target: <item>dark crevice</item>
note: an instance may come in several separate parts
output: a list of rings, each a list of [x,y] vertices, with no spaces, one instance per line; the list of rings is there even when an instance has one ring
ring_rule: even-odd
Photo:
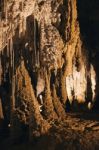
[[[99,103],[98,101],[99,97],[99,93],[98,91],[99,87],[98,82],[99,84],[99,60],[98,62],[99,58],[99,14],[98,16],[99,12],[99,0],[81,0],[79,1],[79,0],[77,1],[78,15],[78,19],[80,26],[80,30],[84,45],[88,54],[88,60],[90,65],[91,63],[94,67],[96,74],[96,91],[95,89],[96,97],[95,99],[96,101],[94,105],[95,106],[94,108],[99,110]],[[86,91],[92,92],[89,90],[89,86],[91,86],[88,81],[88,88],[87,86],[88,90]],[[91,98],[90,96],[89,100]]]
[[[99,19],[98,15],[99,11],[99,1],[97,0],[80,0],[80,1],[78,0],[78,21],[79,19],[81,33],[85,42],[89,48],[90,47],[92,49],[97,49],[95,48],[99,47],[99,41],[98,43],[99,37]]]

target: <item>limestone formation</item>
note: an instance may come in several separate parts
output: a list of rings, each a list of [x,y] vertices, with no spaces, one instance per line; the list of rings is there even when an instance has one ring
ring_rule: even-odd
[[[57,112],[58,117],[64,119],[66,116],[65,109],[63,108],[61,103],[57,95],[55,86],[53,84],[53,103],[56,114]]]
[[[57,115],[54,109],[54,107],[51,94],[50,86],[49,82],[50,84],[49,80],[49,76],[50,77],[48,73],[46,71],[45,74],[45,92],[44,105],[44,111],[45,117],[49,120],[57,119]]]
[[[39,109],[39,105],[35,96],[33,88],[31,84],[31,80],[27,71],[25,67],[25,66],[23,59],[20,65],[17,69],[15,79],[16,77],[16,82],[15,87],[16,85],[16,90],[15,95],[16,99],[14,107],[15,107],[12,112],[11,125],[12,123],[13,133],[11,134],[16,134],[14,133],[19,132],[19,134],[21,134],[24,128],[24,126],[26,126],[28,127],[28,131],[27,131],[30,137],[30,139],[34,137],[32,136],[39,136],[47,132],[50,126],[43,118],[40,113]]]
[[[0,120],[4,119],[3,111],[2,106],[1,99],[0,101]]]
[[[77,104],[76,107],[79,107],[79,104],[85,106],[86,110],[90,103],[93,107],[98,101],[97,100],[99,97],[99,83],[98,85],[99,78],[98,65],[99,67],[98,58],[99,60],[98,43],[98,39],[92,38],[92,33],[90,37],[91,29],[86,30],[82,28],[82,22],[80,17],[88,17],[88,14],[84,12],[85,11],[80,12],[80,8],[86,5],[86,12],[87,10],[87,3],[83,0],[83,2],[79,2],[78,0],[1,0],[0,3],[0,106],[2,111],[0,113],[0,118],[2,118],[2,112],[5,112],[4,119],[7,120],[7,125],[10,121],[12,132],[12,134],[14,129],[16,134],[22,132],[22,127],[26,128],[30,138],[44,134],[49,130],[51,121],[59,120],[59,118],[63,119],[65,115],[67,99],[72,108],[76,100]],[[99,19],[91,17],[88,20],[87,26],[92,25]],[[40,105],[38,101],[38,97],[40,94],[43,98],[42,103],[42,112],[40,112]],[[86,19],[83,19],[85,22],[83,22],[85,28],[85,25]],[[98,31],[95,30],[94,35]],[[1,102],[4,106],[2,108]],[[97,47],[94,46],[96,43]]]

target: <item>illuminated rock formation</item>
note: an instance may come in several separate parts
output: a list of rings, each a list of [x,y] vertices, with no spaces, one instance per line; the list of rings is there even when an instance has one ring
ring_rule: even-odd
[[[76,0],[18,0],[20,1],[15,0],[1,0],[0,4],[2,4],[0,8],[0,41],[0,89],[4,92],[0,92],[1,101],[6,103],[3,109],[7,111],[4,112],[9,114],[7,118],[8,122],[11,122],[14,130],[18,126],[20,131],[21,127],[19,126],[22,124],[27,125],[29,129],[31,134],[30,136],[35,136],[40,135],[44,133],[48,130],[50,126],[48,121],[55,120],[59,118],[65,118],[60,115],[65,116],[65,112],[67,100],[69,101],[71,109],[73,107],[75,100],[77,103],[75,109],[81,104],[83,104],[87,110],[89,106],[86,106],[90,103],[92,103],[92,107],[99,94],[98,89],[99,85],[95,82],[98,81],[98,70],[97,72],[98,65],[95,61],[95,57],[98,57],[96,53],[92,51],[91,54],[88,46],[86,46],[82,32],[81,23],[79,15],[80,14],[79,9],[82,5]],[[43,101],[44,111],[42,107],[42,113],[40,113],[39,104],[37,100],[40,93],[43,97]],[[14,116],[18,120],[15,126]]]

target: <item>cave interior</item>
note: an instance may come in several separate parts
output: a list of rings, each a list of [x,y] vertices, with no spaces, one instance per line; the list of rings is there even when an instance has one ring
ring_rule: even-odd
[[[78,23],[79,21],[81,39],[84,45],[85,49],[88,54],[88,62],[93,65],[96,75],[96,93],[97,93],[95,102],[93,110],[94,108],[95,112],[97,110],[99,111],[99,68],[99,40],[99,15],[98,17],[99,9],[99,0],[78,0],[77,3]],[[9,75],[9,70],[6,65],[7,70],[8,69],[6,73],[4,74],[5,76],[3,77],[1,77],[5,79],[2,84],[1,82],[0,89],[0,96],[2,96],[2,105],[4,116],[3,127],[3,131],[1,132],[5,133],[4,129],[5,131],[6,129],[6,135],[3,136],[8,136],[10,131],[9,130],[8,124],[10,123],[11,112],[10,110],[11,108],[10,104],[9,95],[11,91],[9,91],[11,84],[10,78]],[[36,90],[38,73],[35,71],[32,72],[33,68],[35,70],[32,65],[32,63],[35,63],[35,60],[32,60],[32,56],[36,56],[35,55],[32,51],[27,52],[22,54],[25,60],[25,62],[28,62],[25,65],[31,78],[31,82],[35,92]],[[34,23],[36,23],[36,31],[37,31],[36,38],[36,50],[40,46],[38,41],[39,41],[40,36],[38,24],[36,18],[34,22],[34,20],[33,16],[29,15],[31,16],[27,17],[27,22],[31,20],[31,26],[35,25]],[[17,40],[19,45],[18,49],[16,48],[18,44],[14,45],[16,49],[15,53],[16,55],[15,61],[18,62],[21,56],[22,50],[21,52],[22,44],[21,46],[19,35],[17,35],[17,32],[13,38],[13,40]],[[6,57],[7,53],[7,47],[5,47],[2,57],[2,63],[3,71],[5,71],[5,62],[6,60],[6,63],[8,58]],[[53,71],[52,70],[52,75],[50,79],[50,83],[51,87],[50,88],[54,87],[52,86],[55,81],[55,75]],[[88,88],[89,92],[93,93],[92,92],[90,88],[91,87],[91,83],[89,81],[88,84],[90,83],[87,88]],[[28,127],[29,126],[24,126],[23,124],[23,133]],[[60,96],[60,91],[59,92],[58,90],[57,95]],[[33,34],[31,31],[30,36],[34,35],[34,31]],[[15,64],[17,69],[19,64]],[[28,22],[27,24],[27,28],[29,31]],[[40,5],[42,6],[44,3],[43,1]],[[6,94],[8,95],[8,98],[5,98]],[[7,101],[5,103],[5,99],[6,99],[8,100],[8,104]],[[69,104],[67,100],[67,102],[69,106],[68,107],[70,107],[70,102]],[[6,111],[6,104],[8,108]],[[0,5],[2,2],[3,1],[0,1]],[[2,8],[3,7],[0,7],[0,11]],[[18,27],[17,30],[19,30]],[[71,109],[67,108],[69,109],[67,111]],[[27,140],[27,139],[28,138],[24,139]],[[23,40],[24,42],[24,37]],[[33,22],[32,20],[33,18]]]

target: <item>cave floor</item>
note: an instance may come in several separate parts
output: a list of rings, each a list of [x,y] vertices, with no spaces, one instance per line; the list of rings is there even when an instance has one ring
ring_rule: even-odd
[[[66,119],[62,120],[64,121],[57,120],[53,122],[52,123],[52,127],[48,133],[39,138],[35,139],[33,143],[24,142],[22,144],[21,141],[18,143],[17,142],[13,144],[10,140],[9,138],[3,141],[0,147],[0,150],[2,146],[2,149],[5,150],[99,150],[99,113],[89,112],[91,113],[67,113],[66,115]]]

